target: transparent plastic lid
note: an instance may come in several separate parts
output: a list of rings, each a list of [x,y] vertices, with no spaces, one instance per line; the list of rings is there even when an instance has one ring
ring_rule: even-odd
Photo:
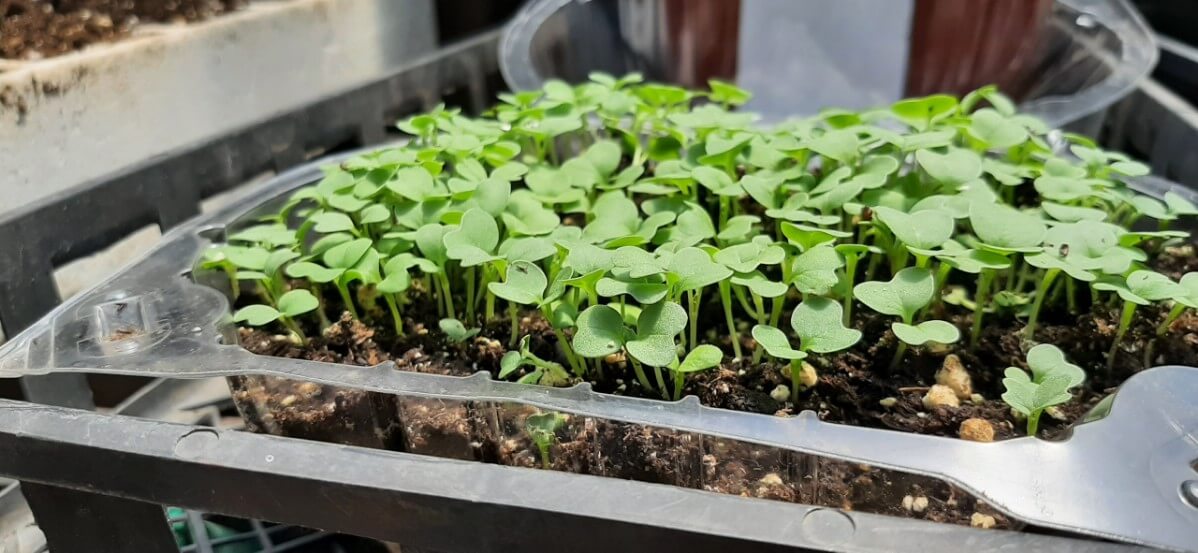
[[[537,0],[530,3],[511,21],[500,46],[500,66],[507,83],[515,89],[536,89],[550,77],[578,83],[594,70],[616,75],[637,71],[651,79],[694,87],[713,77],[731,81],[755,93],[746,109],[762,114],[766,122],[812,114],[829,105],[853,110],[887,104],[905,97],[941,92],[962,93],[993,82],[1022,103],[1020,111],[1040,117],[1053,127],[1062,127],[1097,112],[1126,95],[1155,65],[1158,53],[1151,32],[1137,12],[1123,0],[1028,0],[1023,2],[938,0],[878,2],[870,0],[694,0],[683,3],[664,0]]]

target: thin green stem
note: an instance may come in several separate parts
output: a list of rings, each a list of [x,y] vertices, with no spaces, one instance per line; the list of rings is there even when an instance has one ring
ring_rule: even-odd
[[[565,335],[560,329],[554,328],[553,332],[562,348],[563,354],[566,358],[572,370],[578,377],[586,377],[586,369],[585,360],[580,359],[573,350]]]
[[[881,255],[870,255],[870,261],[868,265],[865,277],[865,281],[869,281],[873,280],[882,257]]]
[[[517,304],[514,302],[509,302],[508,309],[511,321],[510,328],[510,333],[509,348],[513,348],[517,345],[519,329],[518,308]]]
[[[697,337],[699,313],[701,306],[702,289],[688,291],[688,311],[689,343],[691,348],[697,347],[699,343]]]
[[[851,328],[851,322],[853,303],[853,289],[856,270],[859,259],[856,254],[846,254],[845,257],[846,269],[845,267],[846,283],[843,301],[843,325]]]
[[[343,302],[346,310],[350,312],[351,316],[355,319],[360,319],[353,301],[347,287],[344,283],[338,282],[336,286]]]
[[[772,304],[772,308],[769,325],[772,326],[777,327],[780,321],[784,308],[785,295],[781,295],[773,299]]]
[[[745,294],[743,287],[737,286],[733,286],[732,289],[736,298],[744,311],[752,317],[757,319],[758,315],[752,306],[749,302],[748,298]]]
[[[768,322],[763,298],[759,295],[753,292],[752,296],[756,307],[758,324],[764,325]],[[754,349],[752,357],[752,362],[754,365],[759,363],[765,349],[758,344]]]
[[[1024,330],[1024,335],[1027,340],[1033,340],[1035,330],[1040,312],[1045,298],[1053,282],[1060,272],[1060,269],[1048,269],[1038,285],[1034,300],[1031,309],[1028,322]]]
[[[741,349],[739,333],[738,333],[733,315],[731,297],[731,285],[729,281],[725,280],[719,283],[719,291],[725,315],[726,321],[731,339],[735,357],[739,359],[743,357]]]
[[[1121,312],[1120,321],[1117,333],[1108,354],[1108,359],[1107,368],[1108,372],[1112,370],[1115,360],[1118,346],[1129,328],[1133,318],[1137,305],[1130,301],[1124,301],[1123,307]]]
[[[442,266],[442,271],[438,273],[438,277],[441,283],[441,294],[444,301],[447,317],[452,319],[456,317],[452,296],[452,291],[450,281],[446,273],[446,268]]]
[[[394,324],[394,328],[397,336],[404,336],[403,325],[403,320],[397,303],[393,294],[384,293],[383,296],[388,307]]]
[[[466,292],[465,296],[466,304],[466,316],[467,324],[474,324],[475,318],[475,267],[469,267],[466,271],[465,279],[466,285]]]
[[[977,291],[975,299],[975,307],[973,315],[973,322],[971,330],[970,345],[970,349],[975,348],[980,337],[985,310],[991,284],[995,274],[994,270],[987,269],[983,269],[980,273],[978,278]]]
[[[943,304],[943,289],[953,268],[951,264],[942,261],[938,263],[937,270],[934,276],[934,290],[933,300],[931,304],[931,308],[936,308]]]
[[[636,359],[629,355],[627,358],[632,364],[636,377],[641,386],[647,391],[651,391],[653,388],[644,372],[643,368],[640,363]]]
[[[315,283],[311,283],[310,289],[313,295],[318,301],[318,306],[316,310],[319,321],[319,326],[321,333],[331,324],[325,312],[325,308],[326,302],[320,290],[320,286]]]
[[[755,293],[751,293],[751,294],[755,308],[755,317],[757,320],[758,324],[767,324],[767,317],[763,297]]]
[[[1184,312],[1188,307],[1179,303],[1176,302],[1162,323],[1157,328],[1155,333],[1159,336],[1163,336],[1168,333],[1170,327]]]
[[[799,404],[801,389],[801,383],[802,359],[792,359],[790,363],[791,389],[791,399],[796,411]]]
[[[663,399],[670,400],[670,389],[665,382],[662,371],[660,367],[654,366],[653,369],[658,386]]]
[[[1030,414],[1027,418],[1027,436],[1032,437],[1036,436],[1038,429],[1038,422],[1042,413],[1040,409]]]
[[[907,344],[901,340],[898,340],[898,345],[892,358],[890,365],[890,370],[895,370],[899,365],[907,349]]]

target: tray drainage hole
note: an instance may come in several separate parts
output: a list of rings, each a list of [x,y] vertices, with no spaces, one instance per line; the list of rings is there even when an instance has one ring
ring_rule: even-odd
[[[803,518],[802,524],[803,534],[814,542],[822,544],[835,544],[841,546],[846,545],[852,538],[855,533],[855,523],[849,515],[839,510],[822,508],[810,511]]]
[[[206,452],[214,448],[219,441],[219,435],[216,431],[208,429],[194,430],[180,437],[174,448],[174,453],[181,458],[188,459],[195,459],[199,458]]]

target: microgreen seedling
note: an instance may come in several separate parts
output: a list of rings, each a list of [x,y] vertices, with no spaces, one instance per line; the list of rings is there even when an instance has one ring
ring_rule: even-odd
[[[1015,410],[1027,417],[1027,436],[1035,436],[1037,432],[1039,417],[1046,408],[1067,402],[1073,398],[1068,390],[1081,384],[1085,380],[1085,375],[1081,368],[1068,362],[1063,354],[1057,347],[1047,344],[1041,344],[1032,348],[1027,355],[1027,363],[1031,371],[1031,376],[1023,370],[1016,367],[1008,367],[1004,374],[1003,384],[1006,390],[1002,395],[1002,399]]]
[[[783,331],[770,325],[756,325],[752,331],[754,339],[772,357],[789,360],[792,385],[792,400],[797,406],[800,390],[800,381],[801,361],[811,353],[830,353],[849,348],[860,340],[862,332],[842,326],[842,310],[839,304],[829,299],[820,297],[810,297],[800,304],[791,315],[791,326],[800,342],[799,349],[794,349]]]
[[[277,304],[277,308],[265,305],[251,305],[238,310],[233,317],[234,322],[243,322],[251,326],[262,326],[278,320],[302,342],[307,342],[306,337],[299,326],[293,319],[298,316],[312,311],[318,308],[319,302],[308,290],[292,290],[279,297]]]
[[[550,456],[551,448],[556,439],[556,432],[565,424],[567,417],[563,414],[551,412],[543,412],[527,416],[525,423],[525,429],[529,437],[538,449],[543,469],[550,469],[552,465]]]
[[[1174,305],[1166,317],[1157,328],[1157,335],[1162,336],[1166,334],[1170,326],[1183,314],[1186,309],[1198,309],[1198,273],[1193,272],[1184,274],[1179,281],[1180,285],[1186,292],[1178,294],[1173,297]]]
[[[463,323],[459,320],[446,318],[439,321],[439,327],[450,342],[459,343],[463,343],[477,335],[481,329],[475,328],[467,329]]]
[[[532,366],[534,370],[520,378],[518,382],[540,384],[550,386],[564,386],[570,382],[570,376],[560,364],[542,359],[529,350],[529,341],[527,336],[520,341],[518,350],[509,351],[501,358],[498,376],[501,379],[507,378],[522,366]]]
[[[901,317],[901,322],[892,323],[892,330],[900,341],[890,366],[895,368],[901,360],[907,345],[921,345],[928,341],[947,343],[955,342],[959,337],[955,327],[942,321],[931,321],[917,325],[915,320],[917,313],[931,302],[935,289],[934,277],[928,269],[913,267],[901,270],[888,282],[871,281],[858,284],[855,288],[854,293],[858,300],[875,311],[883,314]]]
[[[1098,280],[1092,286],[1097,290],[1115,292],[1123,303],[1117,332],[1108,354],[1107,371],[1113,368],[1119,345],[1131,325],[1137,306],[1146,306],[1156,301],[1169,300],[1188,296],[1188,289],[1173,281],[1164,275],[1149,270],[1137,270],[1129,274],[1126,279],[1110,276]]]

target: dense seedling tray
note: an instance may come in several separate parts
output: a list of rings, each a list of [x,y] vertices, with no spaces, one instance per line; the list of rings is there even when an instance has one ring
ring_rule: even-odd
[[[185,376],[225,374],[250,429],[281,435],[463,459],[591,474],[991,528],[1024,526],[958,483],[896,468],[884,450],[844,457],[805,443],[801,431],[783,440],[763,439],[757,429],[797,415],[796,425],[851,425],[985,443],[1026,435],[1056,440],[1086,416],[1101,417],[1111,393],[1128,377],[1156,365],[1192,365],[1198,285],[1186,219],[1198,212],[1184,192],[1169,191],[1157,198],[1135,193],[1126,182],[1147,168],[1079,136],[1055,134],[989,87],[963,97],[931,96],[859,113],[836,110],[769,129],[754,127],[752,114],[734,110],[750,93],[720,81],[701,92],[596,74],[590,83],[509,95],[486,117],[472,119],[445,107],[400,122],[411,141],[283,176],[233,207],[181,228],[146,259],[65,306],[0,350],[0,371],[16,375],[57,369]]]

